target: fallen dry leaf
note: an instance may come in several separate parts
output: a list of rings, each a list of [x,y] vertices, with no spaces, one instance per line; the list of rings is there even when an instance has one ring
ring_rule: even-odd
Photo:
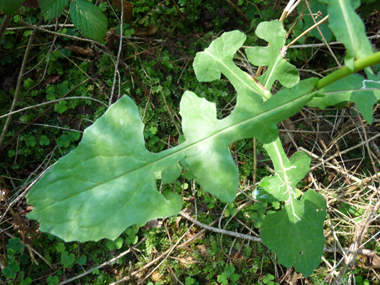
[[[48,77],[46,81],[41,84],[41,87],[44,88],[48,85],[46,84],[52,84],[56,83],[56,81],[62,76],[60,75],[52,75]]]
[[[123,19],[124,17],[124,22],[131,24],[132,24],[132,22],[133,8],[134,4],[123,0],[123,6],[124,12]],[[122,6],[121,4],[121,0],[112,0],[112,2],[120,11]]]
[[[154,35],[158,30],[158,28],[156,26],[152,25],[148,25],[148,26],[141,28],[135,28],[135,33],[132,35],[139,37],[146,37]]]
[[[85,49],[77,46],[65,46],[65,49],[75,53],[87,56],[92,57],[95,55],[93,50],[90,48],[89,47]]]

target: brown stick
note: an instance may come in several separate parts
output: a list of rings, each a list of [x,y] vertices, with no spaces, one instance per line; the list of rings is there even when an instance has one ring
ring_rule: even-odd
[[[8,25],[11,18],[11,16],[6,15],[4,19],[3,20],[2,24],[0,28],[0,42]]]
[[[242,17],[245,22],[249,25],[251,24],[251,22],[248,18],[240,8],[239,6],[238,6],[230,0],[225,0],[227,3],[228,4],[233,8],[234,8],[237,13]]]
[[[174,4],[176,9],[179,16],[182,17],[182,14],[175,0],[172,0],[173,4]]]

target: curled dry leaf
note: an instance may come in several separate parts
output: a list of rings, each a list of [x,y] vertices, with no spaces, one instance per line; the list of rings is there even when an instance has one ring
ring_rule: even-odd
[[[131,24],[132,24],[132,17],[134,4],[123,0],[124,20],[124,22]],[[112,0],[113,5],[114,5],[119,9],[121,10],[122,9],[121,0]]]
[[[62,75],[50,75],[47,79],[47,80],[42,83],[41,86],[43,88],[45,88],[48,84],[52,84],[56,83],[61,76]],[[39,74],[38,76],[35,77],[39,78]]]
[[[72,52],[86,56],[93,57],[95,55],[93,50],[90,48],[89,47],[85,49],[77,46],[65,46],[66,51],[67,50],[70,50]]]
[[[141,37],[146,37],[154,35],[158,30],[158,28],[154,25],[148,25],[148,26],[141,28],[136,28],[135,31],[134,36]]]

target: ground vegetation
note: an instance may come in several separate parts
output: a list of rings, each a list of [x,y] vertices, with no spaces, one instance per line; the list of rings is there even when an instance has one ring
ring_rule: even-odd
[[[144,225],[130,226],[118,239],[93,242],[65,242],[59,238],[39,231],[39,224],[25,217],[32,209],[26,202],[25,196],[32,186],[51,165],[76,148],[84,131],[103,115],[125,93],[135,102],[145,127],[144,136],[149,152],[159,152],[178,145],[182,133],[179,106],[184,91],[189,90],[216,104],[218,119],[228,117],[236,103],[235,90],[227,78],[207,83],[200,83],[195,76],[193,62],[197,52],[203,51],[224,32],[239,30],[248,35],[243,48],[268,45],[254,33],[261,22],[280,19],[288,1],[267,0],[235,1],[209,0],[135,1],[123,10],[112,1],[88,1],[99,8],[107,23],[105,36],[101,37],[78,27],[68,5],[59,16],[44,17],[37,1],[27,0],[20,8],[8,14],[1,12],[0,45],[0,113],[1,263],[2,269],[1,282],[8,284],[147,284],[361,284],[379,284],[380,253],[378,216],[379,112],[377,103],[372,111],[373,119],[370,125],[354,104],[341,103],[324,109],[305,107],[297,114],[279,124],[282,143],[288,157],[301,150],[311,157],[311,171],[296,185],[300,193],[312,189],[323,195],[327,202],[327,215],[324,225],[325,249],[319,266],[309,277],[279,265],[276,254],[254,239],[260,237],[260,228],[266,216],[281,209],[278,202],[259,203],[252,194],[260,180],[272,175],[274,166],[262,144],[252,138],[232,143],[229,147],[239,171],[239,190],[235,201],[228,204],[202,191],[191,173],[186,172],[169,185],[157,184],[158,189],[180,193],[185,202],[180,216],[153,220]],[[288,50],[286,58],[296,66],[302,78],[326,76],[344,64],[345,50],[325,23],[305,34],[305,30],[325,17],[327,12],[325,4],[311,0],[302,2],[283,20],[288,45],[301,35]],[[378,50],[379,12],[380,1],[366,0],[356,10],[365,23],[366,33],[374,50]],[[258,70],[247,61],[243,52],[239,52],[234,60],[241,69],[255,77]],[[380,71],[380,64],[371,67],[375,75]],[[277,82],[273,88],[276,92],[284,87]],[[355,248],[354,254],[348,254],[348,248]]]

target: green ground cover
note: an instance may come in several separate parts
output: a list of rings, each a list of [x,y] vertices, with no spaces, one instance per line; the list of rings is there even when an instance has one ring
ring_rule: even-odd
[[[130,96],[136,104],[145,127],[144,134],[147,149],[152,152],[159,152],[178,145],[182,133],[179,104],[184,91],[189,90],[216,104],[218,119],[228,117],[236,103],[235,90],[227,78],[209,83],[200,83],[196,78],[193,67],[194,57],[224,32],[239,29],[248,36],[243,46],[266,46],[267,42],[257,37],[254,31],[259,23],[280,18],[286,3],[272,0],[233,1],[211,0],[180,0],[176,1],[133,1],[133,23],[123,23],[123,41],[120,49],[120,10],[107,1],[92,1],[107,19],[108,32],[100,45],[90,40],[75,28],[66,8],[58,19],[44,19],[39,8],[23,6],[11,16],[1,40],[0,60],[0,128],[3,136],[0,142],[1,234],[1,282],[11,284],[115,284],[124,278],[126,284],[330,284],[341,278],[340,283],[379,284],[376,259],[380,253],[377,236],[379,223],[361,224],[378,201],[378,197],[372,194],[378,186],[375,174],[379,165],[378,110],[375,104],[371,126],[362,120],[355,105],[342,104],[322,110],[315,108],[305,108],[295,116],[279,125],[281,137],[288,157],[301,148],[312,156],[312,172],[296,185],[300,193],[313,188],[327,199],[327,217],[324,224],[325,252],[319,267],[308,278],[280,265],[276,255],[261,243],[228,235],[233,232],[259,237],[262,223],[266,216],[279,210],[282,205],[278,202],[259,203],[253,198],[254,185],[273,173],[273,165],[263,145],[252,138],[232,143],[229,148],[239,169],[239,192],[234,202],[228,204],[202,191],[191,173],[185,172],[174,182],[164,186],[158,179],[157,188],[161,191],[168,190],[181,195],[184,200],[183,211],[201,223],[196,224],[185,216],[176,216],[129,227],[118,239],[93,242],[65,242],[58,238],[39,231],[38,223],[25,217],[31,210],[26,203],[25,194],[40,175],[60,158],[77,147],[84,130],[95,122],[123,94]],[[286,58],[299,69],[302,78],[327,76],[343,61],[346,55],[342,46],[331,44],[330,49],[313,44],[336,41],[327,24],[320,27],[324,37],[315,29],[296,43],[309,46],[289,49]],[[309,6],[303,3],[283,21],[285,30],[289,31],[288,44],[314,23],[308,9],[318,21],[326,15],[326,5],[310,0]],[[364,19],[368,37],[373,36],[379,29],[378,23],[379,13],[368,8],[378,6],[380,1],[364,1],[357,11]],[[365,243],[351,265],[345,265],[341,248],[349,248],[360,237],[360,245]],[[233,59],[239,67],[254,77],[257,70],[246,60],[243,50]],[[16,110],[24,110],[14,114],[6,128],[7,115],[17,94]],[[31,25],[48,25],[36,31],[32,42]],[[224,230],[224,234],[206,230],[205,225]],[[17,80],[24,61],[25,69],[22,80]],[[272,89],[279,90],[284,87],[277,82]],[[0,20],[3,25],[7,16],[2,12]],[[377,49],[377,41],[372,39],[373,48]],[[376,75],[380,68],[373,66]],[[30,53],[25,56],[29,43]],[[365,146],[367,141],[371,154]]]

